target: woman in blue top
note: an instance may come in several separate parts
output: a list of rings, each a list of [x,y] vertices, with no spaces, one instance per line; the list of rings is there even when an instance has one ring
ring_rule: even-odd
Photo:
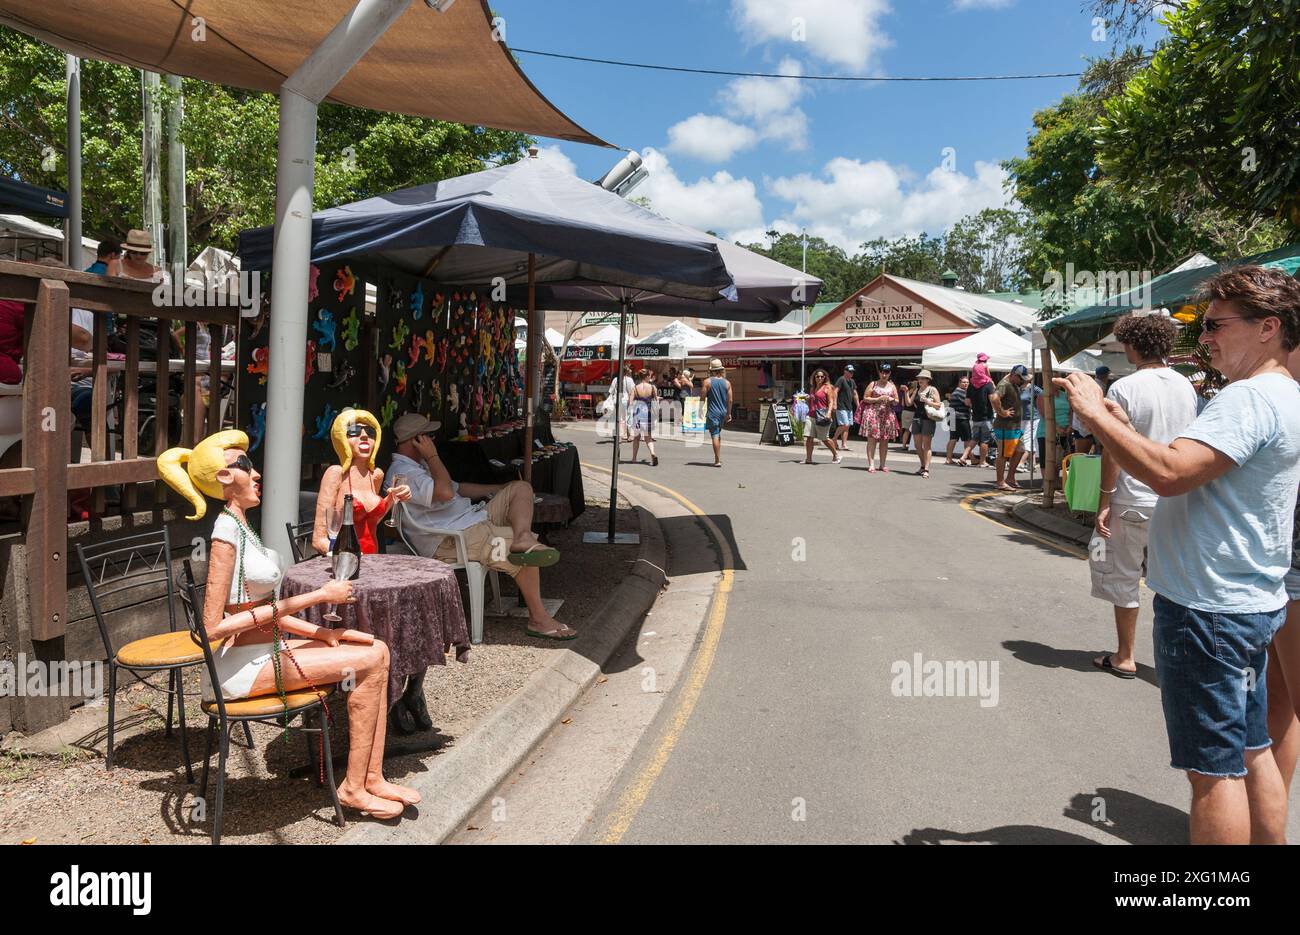
[[[706,429],[711,437],[715,461],[714,466],[721,467],[720,454],[722,425],[731,421],[731,415],[733,398],[731,384],[725,377],[725,369],[719,359],[713,358],[709,365],[709,376],[703,381],[702,394],[707,404],[705,424]]]

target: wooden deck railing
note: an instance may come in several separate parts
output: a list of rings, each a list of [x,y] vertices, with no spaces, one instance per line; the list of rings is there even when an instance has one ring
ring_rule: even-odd
[[[237,307],[158,307],[153,301],[153,284],[0,259],[0,298],[26,303],[21,467],[0,469],[0,497],[22,497],[22,523],[29,557],[28,592],[32,639],[44,640],[63,636],[67,622],[68,530],[68,490],[90,489],[92,523],[104,516],[106,487],[122,486],[121,511],[132,512],[139,508],[139,484],[152,484],[145,506],[158,517],[168,491],[157,479],[155,459],[168,445],[170,352],[169,334],[175,321],[185,322],[184,377],[180,443],[187,446],[221,425],[220,325],[238,325]],[[96,313],[90,364],[93,389],[89,434],[90,462],[71,461],[74,426],[69,356],[70,311],[73,307]],[[152,451],[140,452],[140,325],[149,319],[156,320],[158,343],[155,384],[156,407]],[[126,316],[126,351],[120,382],[122,400],[118,438],[111,438],[109,430],[110,393],[108,343],[111,315]],[[196,362],[196,339],[199,326],[211,328],[211,377],[208,408],[201,421],[193,417],[197,374],[208,365]]]

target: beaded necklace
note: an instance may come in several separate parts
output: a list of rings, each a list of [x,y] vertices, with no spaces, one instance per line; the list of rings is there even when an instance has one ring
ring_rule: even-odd
[[[271,591],[269,601],[272,611],[270,624],[272,628],[272,662],[277,692],[283,704],[282,724],[284,732],[287,736],[289,720],[289,709],[280,658],[281,653],[288,657],[302,679],[320,699],[325,710],[327,726],[323,726],[322,731],[333,724],[332,714],[322,692],[305,674],[282,636],[278,621],[277,587]],[[238,583],[237,595],[240,599],[252,596],[247,590],[245,580],[244,555],[246,545],[250,539],[258,550],[270,560],[274,560],[272,553],[264,545],[255,531],[248,527],[244,521],[227,506],[221,512],[232,519],[240,533],[239,566],[237,571]],[[320,752],[318,759],[322,784],[324,780],[323,734],[318,737]]]

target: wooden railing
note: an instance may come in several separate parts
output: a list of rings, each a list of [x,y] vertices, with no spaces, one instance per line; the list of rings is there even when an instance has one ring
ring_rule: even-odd
[[[22,411],[22,466],[0,470],[0,497],[22,497],[22,522],[28,556],[28,603],[32,639],[43,640],[63,636],[67,622],[68,530],[68,490],[90,489],[92,524],[104,516],[106,487],[122,486],[121,511],[130,514],[141,507],[139,484],[150,484],[145,502],[159,520],[168,491],[157,479],[155,457],[168,447],[170,351],[169,335],[175,321],[185,322],[184,381],[180,443],[191,448],[196,439],[221,427],[220,325],[238,325],[238,308],[158,306],[153,301],[154,284],[0,259],[0,298],[27,303]],[[69,356],[70,311],[73,307],[94,312],[93,347],[89,364],[93,383],[89,440],[90,462],[70,460],[74,427]],[[155,372],[155,417],[152,452],[140,452],[140,329],[142,320],[156,320],[158,344]],[[126,316],[126,352],[120,380],[122,401],[118,437],[109,438],[110,393],[108,343],[112,315]],[[211,328],[211,375],[208,407],[202,418],[194,418],[197,375],[204,366],[196,361],[196,339],[199,326]]]

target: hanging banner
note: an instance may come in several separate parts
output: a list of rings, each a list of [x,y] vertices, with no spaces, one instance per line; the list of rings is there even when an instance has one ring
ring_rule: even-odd
[[[705,413],[703,404],[704,399],[694,396],[685,398],[682,422],[682,432],[703,432],[705,428]]]
[[[603,361],[612,360],[613,346],[606,344],[601,345],[571,345],[565,350],[564,360]]]
[[[637,344],[629,346],[628,353],[630,357],[642,359],[660,359],[669,357],[670,345],[664,342],[663,344]]]

